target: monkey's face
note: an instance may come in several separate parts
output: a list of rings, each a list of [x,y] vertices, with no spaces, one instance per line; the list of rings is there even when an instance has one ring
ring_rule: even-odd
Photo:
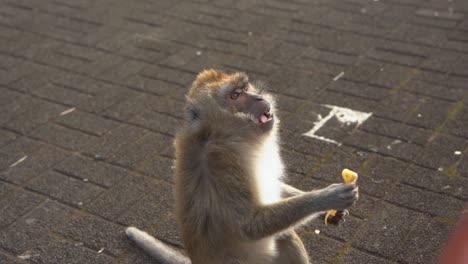
[[[273,111],[272,103],[269,102],[269,96],[264,93],[262,93],[255,87],[246,80],[242,82],[232,85],[224,86],[220,93],[222,102],[231,113],[243,113],[257,126],[264,132],[270,131],[273,127],[275,121]]]
[[[203,98],[210,98],[215,100],[220,108],[226,110],[237,118],[241,118],[243,124],[239,123],[237,124],[242,127],[246,124],[262,134],[272,131],[275,123],[274,110],[274,101],[273,96],[269,94],[262,89],[250,83],[246,74],[242,73],[227,74],[221,71],[215,70],[205,70],[198,75],[191,88],[187,97],[188,101],[191,102],[192,107],[189,107],[190,120],[195,121],[198,119],[203,119],[203,114],[205,116],[209,102],[205,100],[202,104]]]

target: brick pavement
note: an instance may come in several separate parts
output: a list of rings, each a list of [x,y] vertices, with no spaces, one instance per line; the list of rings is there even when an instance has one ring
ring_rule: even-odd
[[[339,173],[344,166],[359,171],[362,197],[352,210],[349,220],[341,228],[327,227],[317,222],[302,229],[301,233],[313,263],[431,263],[460,216],[468,197],[468,2],[461,0],[311,0],[235,1],[194,0],[188,1],[110,0],[0,0],[0,263],[151,263],[150,259],[125,239],[124,226],[135,225],[175,245],[181,244],[171,212],[173,204],[171,170],[173,151],[171,144],[176,128],[182,124],[183,95],[196,73],[205,68],[215,67],[230,71],[244,70],[254,79],[266,81],[278,96],[282,124],[283,152],[293,184],[304,189],[319,188],[340,180]],[[360,126],[350,128],[335,121],[318,131],[319,135],[339,141],[338,145],[303,136],[327,110],[323,105],[335,105],[374,114]]]

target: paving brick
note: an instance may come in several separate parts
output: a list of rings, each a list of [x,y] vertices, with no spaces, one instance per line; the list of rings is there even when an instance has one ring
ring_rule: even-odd
[[[350,248],[347,252],[340,256],[339,261],[336,263],[343,264],[358,264],[362,263],[375,264],[388,264],[397,263],[384,258],[383,258],[363,252],[354,248]]]
[[[113,255],[119,255],[127,248],[129,243],[126,238],[124,227],[104,220],[98,217],[91,215],[85,215],[80,217],[76,218],[59,228],[57,232],[64,236],[73,240],[74,241],[78,241],[91,248],[98,251],[104,248],[104,251]],[[91,225],[93,229],[88,228]]]
[[[147,175],[170,182],[174,181],[173,180],[173,160],[169,158],[161,156],[156,152],[152,153],[154,154],[145,155],[145,158],[138,163],[135,168],[136,170],[141,172]]]
[[[37,176],[57,163],[66,158],[69,154],[61,150],[54,147],[48,146],[42,146],[39,150],[35,152],[30,155],[28,155],[26,159],[17,165],[9,168],[3,172],[0,173],[0,177],[4,180],[18,184],[22,184],[27,181]]]
[[[0,245],[4,248],[18,255],[29,250],[30,251],[37,252],[40,247],[45,244],[50,243],[51,238],[47,234],[50,230],[55,228],[59,225],[70,215],[71,215],[72,209],[57,202],[48,200],[30,213],[14,222],[5,232],[0,233]]]
[[[422,216],[410,234],[403,240],[401,242],[404,248],[398,256],[398,260],[410,263],[435,263],[441,251],[442,246],[447,239],[453,228],[453,225],[424,216]]]
[[[386,199],[394,203],[420,211],[428,212],[433,215],[454,219],[458,218],[465,204],[465,202],[461,200],[445,196],[440,194],[406,185],[402,184],[398,184],[389,194]]]
[[[71,175],[74,177],[83,179],[85,181],[89,181],[106,187],[110,187],[116,184],[124,177],[129,173],[121,168],[109,165],[105,163],[81,156],[72,156],[67,159],[54,166],[54,169],[64,174]]]
[[[2,208],[2,213],[0,217],[0,226],[3,228],[7,226],[20,217],[24,214],[31,210],[45,200],[45,198],[33,193],[22,190],[17,190],[0,200],[0,208]]]
[[[47,102],[42,102],[31,109],[24,113],[7,123],[6,126],[8,128],[23,134],[27,134],[40,125],[46,123],[52,118],[58,116],[58,114],[66,109],[64,106]]]
[[[173,186],[166,184],[163,184],[156,186],[141,199],[125,211],[122,215],[118,217],[117,221],[127,226],[133,225],[142,228],[147,228],[158,224],[164,221],[167,221],[168,216],[172,214],[175,203],[173,196]]]
[[[379,135],[372,134],[360,131],[357,132],[345,139],[344,144],[361,148],[367,151],[380,153],[381,154],[390,156],[408,161],[416,161],[423,151],[423,147],[419,145],[412,144],[391,138]]]
[[[82,181],[53,171],[49,171],[44,173],[27,184],[27,188],[44,194],[64,202],[78,206],[89,203],[104,190],[104,189],[91,183]]]
[[[419,224],[420,214],[413,211],[392,205],[381,203],[379,209],[370,221],[366,229],[351,244],[359,249],[372,252],[386,258],[394,259],[405,249],[401,243],[394,244],[394,241],[403,241],[410,235],[412,230]],[[393,219],[390,222],[389,219]]]
[[[162,67],[153,67],[155,66],[147,68],[141,72],[141,75],[146,77],[146,76],[155,78],[156,79],[164,81],[173,82],[182,85],[188,85],[194,80],[195,76],[195,74],[189,73],[185,71],[176,70],[172,68]]]
[[[320,235],[313,233],[300,233],[299,235],[301,238],[307,251],[309,254],[309,258],[310,262],[317,263],[329,263],[333,261],[336,257],[336,252],[341,249],[344,245],[335,240],[320,234]]]
[[[453,105],[451,102],[448,102],[431,98],[423,98],[420,105],[415,112],[411,113],[407,122],[414,125],[430,129],[434,129],[441,125],[446,120],[449,111]]]
[[[458,87],[451,87],[445,86],[441,84],[437,84],[416,80],[407,84],[404,89],[418,94],[430,96],[452,101],[457,101],[461,99],[465,93],[465,89]]]
[[[407,163],[402,162],[392,158],[383,157],[378,155],[374,155],[363,165],[361,170],[359,170],[359,181],[360,191],[372,195],[376,197],[382,197],[386,195],[391,187],[396,182],[400,179],[406,177],[406,168],[408,167]]]
[[[88,153],[94,156],[99,155],[103,159],[108,158],[113,152],[117,150],[122,146],[130,143],[137,140],[147,133],[149,133],[143,129],[132,126],[124,125],[110,131],[102,137],[96,138],[90,142],[89,142],[87,146],[83,148],[84,152]]]
[[[380,100],[384,99],[388,96],[390,92],[388,89],[377,86],[373,86],[365,84],[359,83],[355,83],[342,80],[337,81],[332,83],[325,88],[338,93],[360,96],[373,100]]]
[[[468,188],[468,180],[462,177],[458,176],[448,175],[443,172],[427,169],[414,165],[409,167],[409,169],[405,171],[405,177],[402,178],[402,182],[411,185],[441,193],[450,195],[458,197],[461,199],[468,200],[468,195],[466,191]]]
[[[175,116],[182,119],[185,118],[184,106],[184,102],[171,99],[162,97],[155,97],[153,102],[149,108],[158,112],[167,114]]]
[[[444,171],[450,175],[450,170],[454,168],[454,164],[458,161],[459,157],[455,152],[464,150],[468,144],[468,142],[466,139],[454,137],[453,136],[440,134],[435,137],[427,146],[421,154],[416,160],[418,163],[431,168]]]
[[[172,138],[155,133],[147,133],[147,134],[133,142],[131,141],[117,150],[108,157],[111,162],[117,163],[125,167],[135,168],[139,162],[145,158],[145,157],[154,153],[160,153],[168,147],[168,143],[172,142]]]
[[[396,94],[381,101],[378,105],[373,112],[376,116],[398,121],[405,121],[410,115],[416,111],[418,106],[421,102],[421,97],[411,94],[404,92],[400,92]]]
[[[96,137],[89,134],[83,133],[79,131],[65,127],[49,123],[43,126],[42,126],[31,132],[31,136],[45,141],[52,144],[65,148],[73,150],[79,150],[83,149],[86,144]]]
[[[322,141],[302,135],[303,133],[308,132],[303,130],[301,134],[299,131],[295,132],[290,131],[285,129],[286,130],[281,130],[280,137],[283,141],[280,141],[281,146],[287,149],[291,149],[291,150],[321,158],[329,154],[336,148],[336,144],[331,144],[327,142]]]
[[[466,138],[468,138],[468,132],[464,129],[465,125],[468,120],[468,107],[464,106],[464,103],[457,103],[457,104],[462,106],[455,115],[455,117],[449,117],[449,119],[447,122],[444,126],[443,130],[447,132],[448,133]]]
[[[79,90],[76,90],[72,87],[63,86],[56,84],[50,83],[46,85],[33,90],[32,93],[37,96],[54,101],[54,102],[61,103],[66,105],[73,106],[80,105],[92,100],[93,94],[83,92]]]
[[[127,61],[122,63],[110,69],[103,72],[102,73],[99,77],[101,79],[108,80],[114,82],[120,82],[124,80],[130,76],[136,74],[141,71],[147,67],[151,64],[144,63],[139,61],[129,60]]]
[[[7,144],[16,138],[17,136],[16,134],[2,129],[0,129],[0,147],[1,147]]]
[[[162,96],[175,94],[179,90],[183,90],[184,94],[186,91],[185,87],[179,84],[153,79],[148,76],[134,75],[125,80],[126,85],[135,89],[145,91],[149,93],[158,95]]]
[[[282,151],[281,154],[285,163],[285,165],[287,169],[300,174],[306,174],[310,173],[313,169],[317,168],[318,163],[317,165],[318,160],[314,157],[305,155],[297,152],[291,151]]]
[[[414,143],[422,145],[426,144],[428,139],[432,135],[433,131],[414,126],[411,126],[401,122],[397,122],[392,120],[372,116],[359,127],[360,130],[374,134],[382,135],[393,138],[410,143]]]
[[[156,131],[166,134],[174,136],[177,130],[184,124],[183,120],[174,118],[174,117],[162,114],[149,110],[135,116],[128,121],[130,122],[150,129]]]
[[[127,120],[137,114],[143,111],[149,107],[153,102],[157,100],[155,96],[150,95],[143,93],[132,92],[127,99],[121,101],[113,105],[104,111],[104,114],[109,117],[120,120]]]
[[[96,115],[77,110],[70,113],[60,116],[53,121],[67,127],[73,128],[73,129],[86,132],[98,136],[102,135],[108,131],[118,126],[118,123],[109,119],[106,119]]]
[[[146,178],[131,174],[124,178],[116,185],[109,189],[90,203],[84,206],[86,209],[100,216],[110,219],[114,219],[120,215],[131,206],[140,200],[147,192],[151,192],[155,184],[155,183]]]
[[[0,169],[3,170],[12,165],[16,162],[20,160],[29,155],[39,148],[42,144],[36,141],[29,139],[25,137],[20,137],[0,149]]]

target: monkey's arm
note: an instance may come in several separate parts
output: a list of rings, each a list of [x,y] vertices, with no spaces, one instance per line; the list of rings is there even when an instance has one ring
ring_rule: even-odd
[[[281,182],[282,192],[284,198],[288,198],[290,197],[304,194],[305,192],[302,191],[292,186],[285,183]]]
[[[352,205],[358,198],[357,190],[355,184],[334,184],[321,190],[307,192],[303,194],[285,199],[277,203],[257,208],[245,226],[244,233],[248,238],[256,240],[281,232],[300,223],[301,221],[315,213],[326,211],[330,208],[344,209]]]

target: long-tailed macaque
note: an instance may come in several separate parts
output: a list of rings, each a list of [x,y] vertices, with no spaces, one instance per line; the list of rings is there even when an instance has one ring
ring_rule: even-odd
[[[186,106],[187,124],[177,135],[175,141],[176,154],[174,175],[175,179],[176,215],[188,257],[134,227],[126,228],[127,235],[148,253],[162,263],[175,264],[185,263],[202,264],[298,264],[309,263],[307,253],[294,228],[328,210],[339,209],[344,217],[347,208],[353,205],[358,198],[358,189],[356,184],[333,184],[323,189],[305,192],[283,183],[285,176],[283,163],[280,156],[277,134],[279,120],[276,116],[273,96],[251,84],[244,73],[227,74],[216,70],[206,70],[199,74],[188,93]]]

